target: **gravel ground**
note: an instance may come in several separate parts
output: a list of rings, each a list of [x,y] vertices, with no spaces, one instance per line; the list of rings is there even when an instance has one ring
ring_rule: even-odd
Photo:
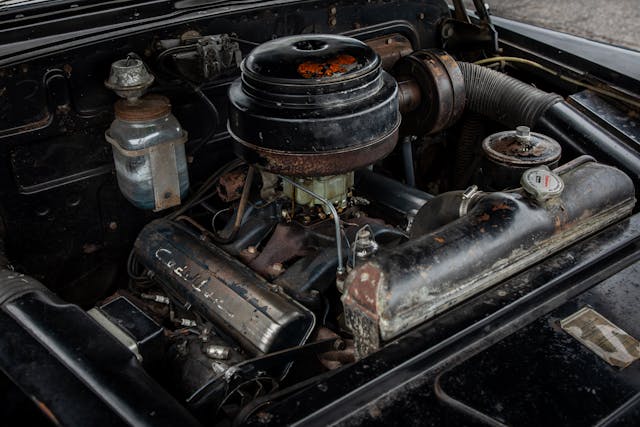
[[[485,0],[489,5],[493,15],[516,20],[547,28],[572,34],[594,40],[613,44],[633,49],[640,50],[640,0],[634,0]]]

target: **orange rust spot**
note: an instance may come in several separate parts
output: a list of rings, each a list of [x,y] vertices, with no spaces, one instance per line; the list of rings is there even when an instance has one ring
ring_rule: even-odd
[[[56,416],[54,414],[48,407],[45,403],[34,398],[33,399],[36,405],[44,414],[47,418],[56,425],[60,425],[60,423]]]
[[[512,208],[508,205],[505,203],[502,203],[495,205],[491,208],[493,212],[500,210],[512,210]]]
[[[323,62],[309,61],[304,62],[297,67],[297,70],[300,75],[305,78],[315,78],[330,77],[337,73],[342,73],[347,72],[351,65],[355,64],[356,60],[352,55],[342,54]]]
[[[439,243],[441,244],[445,243],[445,239],[441,237],[437,236],[433,238],[435,239],[434,240]]]
[[[372,313],[376,313],[377,307],[377,291],[379,282],[381,278],[381,272],[370,264],[367,263],[352,271],[347,279],[348,285],[347,297],[346,301],[350,300],[356,303],[359,309],[364,309]]]
[[[562,231],[562,220],[560,216],[556,216],[554,219],[554,227],[556,232]]]
[[[478,219],[479,221],[484,222],[489,221],[490,217],[488,213],[485,213],[478,217]]]

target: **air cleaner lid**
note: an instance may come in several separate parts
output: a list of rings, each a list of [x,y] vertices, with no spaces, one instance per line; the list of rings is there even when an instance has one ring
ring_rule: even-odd
[[[500,163],[515,166],[526,167],[554,163],[561,157],[561,146],[553,139],[543,134],[530,132],[529,128],[525,126],[520,126],[514,131],[510,131],[502,132],[491,135],[484,140],[482,144],[485,155],[490,159]]]
[[[380,59],[370,47],[358,40],[340,36],[330,35],[305,35],[277,39],[261,45],[252,51],[242,65],[242,71],[247,78],[276,83],[284,83],[290,79],[296,84],[313,85],[342,81],[362,76],[368,73],[379,73]]]

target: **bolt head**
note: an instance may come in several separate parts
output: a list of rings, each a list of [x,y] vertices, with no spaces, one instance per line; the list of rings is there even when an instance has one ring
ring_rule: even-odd
[[[516,136],[519,138],[530,138],[530,128],[526,126],[519,126],[517,127],[516,128]]]

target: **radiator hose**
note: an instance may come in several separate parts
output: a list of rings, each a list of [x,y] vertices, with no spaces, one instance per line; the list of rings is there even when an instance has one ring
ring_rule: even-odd
[[[466,109],[481,114],[507,126],[513,127],[521,125],[532,127],[537,123],[539,118],[553,105],[564,100],[560,95],[543,91],[505,74],[482,66],[464,62],[458,62],[464,79],[466,98]]]

